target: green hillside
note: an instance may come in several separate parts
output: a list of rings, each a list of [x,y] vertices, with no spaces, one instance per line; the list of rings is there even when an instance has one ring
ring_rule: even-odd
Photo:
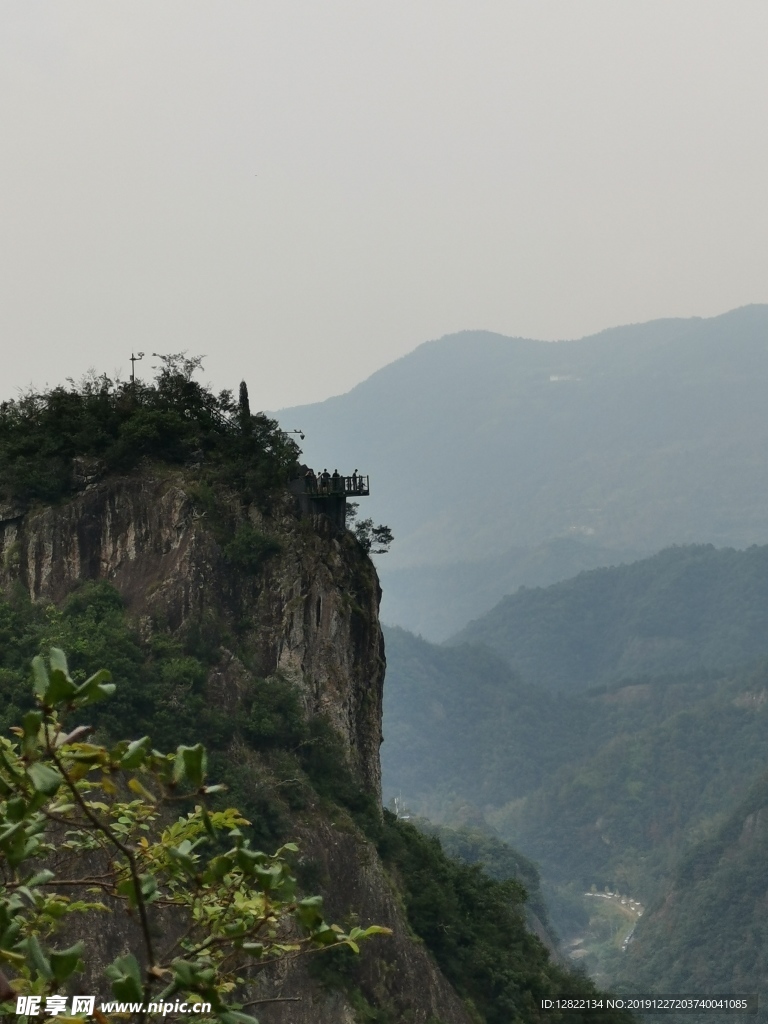
[[[652,905],[637,927],[619,973],[623,983],[635,991],[746,992],[765,992],[768,985],[768,915],[766,911],[766,863],[768,856],[768,777],[765,773],[714,834],[695,846],[680,863],[669,891]]]
[[[503,599],[494,609],[456,634],[450,642],[486,645],[508,661],[527,683],[571,693],[613,679],[731,666],[768,654],[768,546],[738,551],[699,545],[668,549],[636,563],[582,573],[573,579],[545,588],[522,590]]]
[[[476,807],[499,806],[538,787],[563,764],[564,758],[577,756],[582,747],[587,724],[583,707],[573,700],[564,700],[525,684],[498,656],[484,648],[467,645],[450,648],[433,645],[400,629],[385,629],[387,659],[382,756],[382,769],[387,792],[394,796],[401,792],[414,810],[442,818],[454,804],[468,803]],[[581,728],[571,728],[576,720],[581,722]]]
[[[583,890],[594,884],[632,892],[647,900],[662,890],[682,851],[721,821],[768,762],[767,707],[768,663],[757,668],[719,676],[706,674],[672,677],[627,684],[584,694],[580,703],[591,724],[579,755],[566,761],[523,801],[516,800],[488,815],[500,831],[540,865],[549,880]]]
[[[447,855],[466,863],[480,866],[488,876],[502,882],[509,879],[515,879],[526,892],[526,908],[536,928],[554,949],[557,945],[557,937],[550,930],[546,905],[540,890],[540,878],[536,867],[532,862],[499,838],[488,826],[471,825],[441,826],[424,819],[417,819],[414,823],[418,829],[426,835],[436,837]]]
[[[399,796],[404,805],[447,824],[486,822],[526,857],[538,863],[555,928],[569,941],[609,925],[593,919],[594,905],[582,895],[592,887],[620,891],[647,903],[667,891],[679,862],[700,838],[713,835],[768,762],[768,662],[750,668],[641,678],[565,695],[527,685],[489,651],[473,646],[439,647],[397,630],[387,630],[389,691],[386,696],[382,756],[386,794]],[[587,963],[607,981],[603,956],[610,958],[610,945]]]
[[[455,648],[437,647],[397,629],[386,631],[389,664],[382,755],[386,792],[400,797],[415,810],[441,820],[455,820],[471,808],[484,815],[520,850],[540,864],[548,881],[583,889],[593,883],[635,889],[649,899],[669,874],[682,847],[731,808],[768,761],[768,663],[726,673],[706,672],[634,680],[563,697],[526,685],[489,652],[466,645]]]

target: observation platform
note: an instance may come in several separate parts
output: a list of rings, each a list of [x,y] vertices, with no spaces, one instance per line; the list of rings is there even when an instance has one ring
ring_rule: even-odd
[[[334,470],[333,474],[325,470],[316,474],[310,467],[302,465],[298,476],[290,482],[289,489],[296,497],[301,515],[323,515],[330,519],[340,531],[346,528],[346,499],[368,496],[370,492],[368,475],[360,474],[355,470],[351,475],[343,475]]]

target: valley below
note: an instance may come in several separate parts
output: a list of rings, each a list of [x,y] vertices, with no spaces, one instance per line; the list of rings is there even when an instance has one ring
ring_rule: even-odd
[[[385,698],[383,764],[384,792],[430,820],[487,831],[529,858],[541,872],[541,892],[563,955],[606,989],[622,991],[734,991],[745,984],[744,963],[753,961],[752,989],[767,977],[762,943],[752,922],[761,915],[768,887],[763,861],[763,778],[768,758],[768,632],[765,628],[766,547],[740,551],[693,546],[670,549],[630,565],[586,572],[564,583],[517,592],[442,646],[396,629],[387,629],[388,689]],[[718,902],[738,899],[721,881],[725,874],[737,886],[741,912],[713,925],[710,910],[716,884]],[[737,883],[731,862],[735,856],[743,864]]]

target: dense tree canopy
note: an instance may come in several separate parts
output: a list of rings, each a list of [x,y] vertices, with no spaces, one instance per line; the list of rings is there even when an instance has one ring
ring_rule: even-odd
[[[200,358],[187,358],[183,353],[161,357],[153,382],[112,380],[103,373],[40,392],[30,391],[0,405],[0,497],[13,501],[55,501],[102,472],[128,471],[147,459],[178,465],[203,466],[211,481],[234,487],[251,500],[283,483],[297,466],[298,446],[265,414],[250,415],[246,399],[238,404],[228,390],[217,395],[193,378],[201,363]]]

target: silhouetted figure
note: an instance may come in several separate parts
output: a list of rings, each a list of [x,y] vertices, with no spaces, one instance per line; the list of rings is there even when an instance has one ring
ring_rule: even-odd
[[[351,480],[352,480],[352,492],[357,494],[358,486],[358,471],[356,468],[353,472]]]
[[[337,469],[335,469],[331,478],[331,489],[332,493],[338,493],[341,489],[340,485],[341,481],[341,477]]]
[[[309,493],[317,493],[317,478],[312,468],[308,468],[305,477],[305,490]]]
[[[322,473],[320,478],[321,482],[321,489],[322,493],[328,494],[330,490],[330,482],[331,478],[329,473],[325,468]]]

